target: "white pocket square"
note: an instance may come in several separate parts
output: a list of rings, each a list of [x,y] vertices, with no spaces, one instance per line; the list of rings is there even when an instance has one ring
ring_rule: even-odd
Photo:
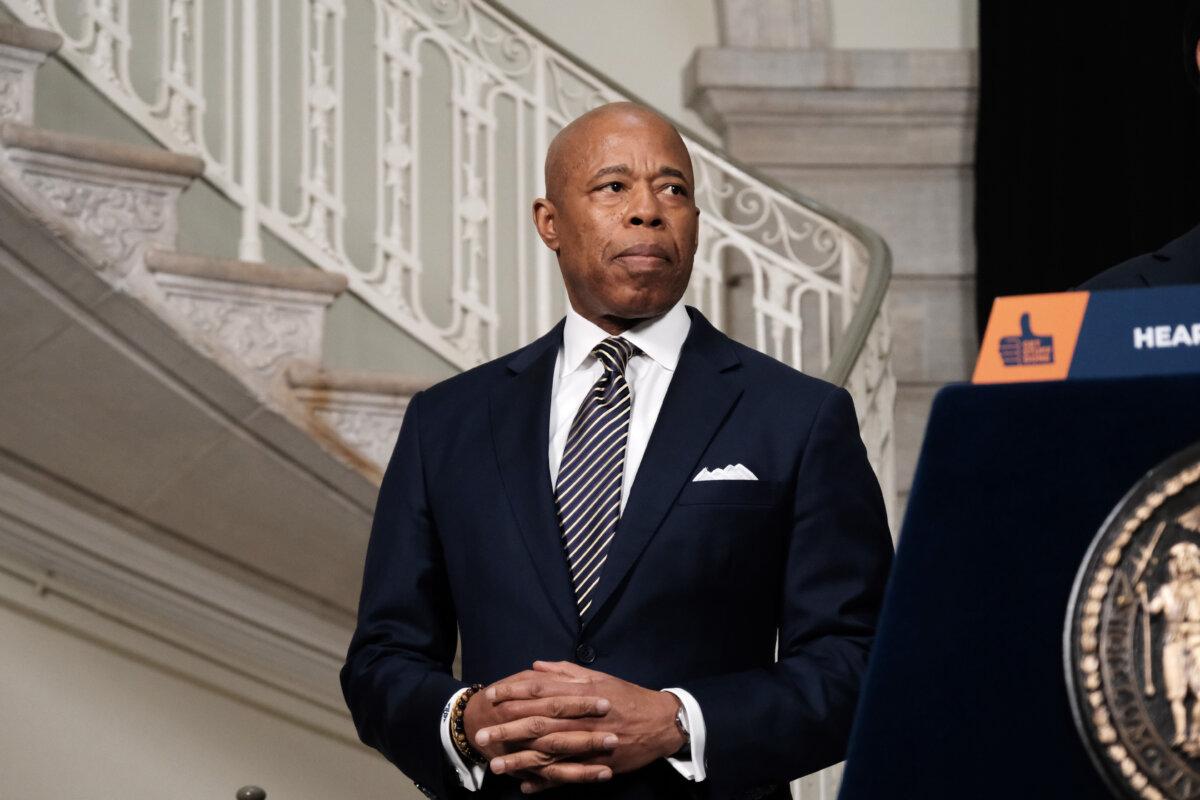
[[[716,480],[757,480],[757,476],[741,463],[728,465],[723,468],[710,469],[704,468],[693,478],[693,482]]]

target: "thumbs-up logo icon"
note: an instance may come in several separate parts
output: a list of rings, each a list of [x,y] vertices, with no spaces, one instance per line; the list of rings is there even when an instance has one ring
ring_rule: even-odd
[[[1029,312],[1024,312],[1020,319],[1021,334],[1017,336],[1006,336],[1001,338],[999,346],[1000,354],[1005,366],[1037,365],[1050,364],[1054,362],[1053,336],[1037,336],[1032,332]]]

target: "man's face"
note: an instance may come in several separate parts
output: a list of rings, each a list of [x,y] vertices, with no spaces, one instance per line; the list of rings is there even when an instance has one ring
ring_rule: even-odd
[[[550,200],[540,200],[535,205],[535,220],[545,244],[555,250],[571,302],[580,314],[592,320],[635,320],[664,313],[678,301],[688,284],[697,243],[698,211],[693,198],[693,175],[689,156],[674,130],[656,117],[624,111],[600,115],[572,134],[560,155],[557,187]]]

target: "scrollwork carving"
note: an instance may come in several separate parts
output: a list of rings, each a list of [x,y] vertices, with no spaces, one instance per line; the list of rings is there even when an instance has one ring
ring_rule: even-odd
[[[404,398],[390,408],[336,401],[327,407],[316,409],[314,413],[336,431],[339,436],[356,451],[381,469],[385,468],[398,436],[408,399]]]
[[[488,65],[497,69],[510,78],[516,78],[529,74],[535,62],[535,47],[529,36],[509,23],[486,5],[470,0],[415,0],[412,4],[418,10],[425,9],[430,23],[449,33]]]
[[[183,316],[195,330],[207,336],[240,363],[261,375],[272,375],[289,361],[313,358],[314,324],[319,325],[320,319],[307,310],[249,302],[239,302],[233,299],[221,300],[168,293],[168,303]]]
[[[24,76],[21,72],[14,70],[0,69],[0,120],[22,120],[25,115],[23,99],[24,91]]]
[[[23,180],[43,197],[61,214],[98,239],[113,262],[127,269],[141,246],[151,242],[159,242],[172,236],[171,224],[172,201],[167,192],[146,187],[92,183],[78,179],[35,172],[24,172]]]
[[[689,142],[696,173],[696,200],[705,213],[719,219],[723,225],[752,241],[765,246],[782,258],[817,273],[829,272],[839,261],[842,239],[837,225],[771,188],[747,177],[729,165],[717,160],[713,154],[696,144]]]

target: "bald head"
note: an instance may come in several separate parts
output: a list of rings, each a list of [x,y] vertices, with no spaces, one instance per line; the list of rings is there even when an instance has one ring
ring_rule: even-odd
[[[550,142],[546,157],[544,171],[547,199],[558,203],[564,184],[570,179],[573,170],[585,163],[584,155],[597,141],[613,133],[641,129],[648,135],[666,137],[682,163],[686,163],[686,172],[689,182],[692,177],[692,165],[687,149],[679,133],[669,121],[651,109],[633,102],[621,101],[600,106],[585,113],[568,124]]]
[[[545,167],[547,194],[533,203],[534,223],[543,241],[556,255],[571,305],[578,313],[610,333],[627,329],[638,321],[664,313],[682,297],[689,280],[697,244],[699,211],[693,198],[693,169],[687,149],[675,128],[658,114],[637,104],[622,102],[602,106],[574,120],[555,137],[548,150]]]

